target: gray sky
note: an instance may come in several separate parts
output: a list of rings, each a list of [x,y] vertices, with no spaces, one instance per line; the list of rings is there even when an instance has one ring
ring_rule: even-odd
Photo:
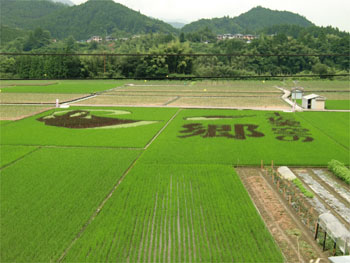
[[[350,32],[350,0],[244,0],[155,0],[114,0],[134,10],[139,11],[146,15],[166,21],[190,22],[195,21],[201,18],[209,18],[226,16],[235,17],[247,11],[256,6],[260,5],[264,7],[276,10],[284,10],[293,12],[304,16],[312,22],[319,26],[325,26],[329,25]],[[71,0],[77,4],[85,2],[87,0]]]

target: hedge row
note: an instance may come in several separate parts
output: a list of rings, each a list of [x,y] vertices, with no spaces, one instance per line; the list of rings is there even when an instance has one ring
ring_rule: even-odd
[[[339,178],[344,181],[346,182],[344,183],[350,184],[350,170],[342,163],[336,160],[331,160],[328,164],[328,169],[332,172]]]

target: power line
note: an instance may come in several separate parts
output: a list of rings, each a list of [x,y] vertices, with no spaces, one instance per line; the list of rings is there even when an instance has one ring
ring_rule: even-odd
[[[225,79],[229,80],[236,79],[263,79],[286,78],[315,78],[315,77],[319,78],[340,77],[350,77],[350,74],[326,74],[322,75],[312,74],[306,75],[278,75],[274,76],[268,75],[250,75],[233,76],[229,77],[225,76],[192,76],[170,77],[128,77],[106,78],[59,78],[47,79],[31,78],[30,80],[179,80],[212,79]],[[29,79],[20,78],[16,78],[6,79],[0,78],[0,80],[29,80]]]
[[[221,54],[219,53],[214,54],[194,53],[183,53],[179,54],[169,53],[159,54],[137,53],[27,53],[5,52],[1,52],[0,56],[92,56],[115,57],[154,57],[163,56],[176,57],[181,56],[181,57],[185,56],[190,57],[350,57],[350,54],[337,54],[339,53],[331,54],[313,54],[315,53],[307,54],[256,54],[234,53]]]

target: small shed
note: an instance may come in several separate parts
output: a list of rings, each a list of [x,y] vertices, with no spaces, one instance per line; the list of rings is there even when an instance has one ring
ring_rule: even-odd
[[[325,109],[325,104],[326,98],[322,96],[314,94],[310,94],[302,97],[302,106],[304,109],[323,110]]]
[[[302,99],[304,91],[304,88],[300,87],[294,87],[296,88],[292,88],[291,93],[291,98],[294,99]]]

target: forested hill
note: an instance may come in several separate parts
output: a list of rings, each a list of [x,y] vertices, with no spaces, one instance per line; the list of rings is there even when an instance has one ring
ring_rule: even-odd
[[[58,11],[63,10],[70,7],[61,3],[55,3],[51,1],[41,0],[25,0],[27,1],[19,0],[0,0],[1,2],[0,8],[1,8],[0,24],[3,25],[15,28],[29,29],[33,29],[36,25],[40,25],[38,21],[42,18]]]
[[[2,0],[2,9],[1,24],[16,27],[34,30],[37,26],[49,31],[54,38],[62,39],[72,35],[76,40],[87,39],[94,35],[102,35],[115,33],[118,35],[129,35],[149,33],[175,33],[178,31],[170,25],[159,20],[153,19],[141,14],[111,0],[90,0],[83,4],[76,6],[68,7],[67,5],[59,4],[48,1],[28,0],[30,1],[10,0]]]
[[[240,33],[254,33],[258,32],[267,27],[270,27],[276,25],[282,25],[287,24],[292,25],[296,25],[304,27],[312,26],[313,24],[308,20],[304,17],[294,13],[286,11],[278,11],[272,10],[258,6],[245,13],[244,13],[237,17],[232,18],[226,17],[220,18],[206,19],[202,19],[184,26],[182,30],[184,32],[195,32],[207,27],[214,33],[218,34],[233,33],[231,34]]]

